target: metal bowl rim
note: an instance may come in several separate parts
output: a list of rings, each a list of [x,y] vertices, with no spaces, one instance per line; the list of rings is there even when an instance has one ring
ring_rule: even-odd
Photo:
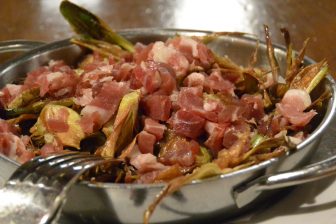
[[[243,169],[229,173],[207,178],[206,179],[194,181],[189,185],[200,184],[211,181],[221,180],[248,172],[265,168],[285,158],[291,154],[304,149],[306,146],[319,139],[332,120],[336,105],[336,84],[331,75],[327,75],[326,78],[330,87],[332,95],[330,100],[324,117],[316,129],[312,132],[310,136],[297,146],[297,150],[288,153],[282,156],[270,159]],[[50,50],[54,50],[71,45],[70,38],[62,40],[48,43],[30,51],[15,59],[8,62],[1,66],[0,75],[19,64],[23,61],[28,60]],[[213,33],[213,31],[203,30],[186,29],[164,28],[137,28],[133,29],[123,29],[117,31],[122,35],[141,35],[145,34],[168,35],[173,35],[179,33],[191,35],[204,35]],[[94,183],[83,181],[78,184],[99,188],[121,188],[128,189],[161,188],[166,185],[164,183],[152,184],[130,184],[108,183]],[[242,35],[237,35],[218,37],[221,38],[228,38],[226,37],[241,39],[254,43],[258,40],[254,34],[244,34]],[[275,50],[286,52],[286,47],[278,44],[273,44]],[[317,63],[312,59],[306,56],[305,56],[304,61],[308,64]],[[18,166],[20,164],[0,154],[0,156],[6,160]],[[266,47],[265,41],[260,41],[259,47]]]

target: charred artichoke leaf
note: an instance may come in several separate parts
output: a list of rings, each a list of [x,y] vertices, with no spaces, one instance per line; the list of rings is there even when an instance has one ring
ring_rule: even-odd
[[[273,149],[271,148],[276,148],[285,144],[286,143],[285,138],[281,137],[282,138],[268,138],[264,136],[257,134],[252,141],[252,148],[244,154],[243,159],[244,160],[248,159],[250,156],[259,152],[264,152],[262,151]]]
[[[99,149],[100,154],[105,157],[114,157],[117,152],[119,152],[130,143],[133,137],[133,133],[137,116],[138,109],[140,98],[140,91],[136,90],[138,91],[133,91],[125,95],[122,99],[119,106],[115,119],[113,126],[113,130],[102,148]]]
[[[223,171],[221,170],[217,164],[213,163],[206,163],[200,167],[196,168],[192,173],[184,176],[178,177],[170,181],[155,198],[155,199],[149,206],[144,213],[144,224],[148,224],[149,220],[155,209],[162,200],[167,196],[173,193],[178,190],[185,185],[195,180],[198,180],[218,175],[225,173],[227,173],[227,170]]]
[[[291,82],[295,76],[300,70],[305,54],[306,49],[309,42],[309,38],[304,41],[303,46],[297,56],[295,58],[295,53],[293,52],[291,52],[291,62],[290,67],[288,63],[287,66],[286,74],[285,78],[287,82]],[[290,60],[289,58],[286,60]],[[288,54],[290,54],[289,52]]]
[[[15,125],[21,123],[23,121],[37,119],[38,117],[38,115],[34,114],[22,114],[17,117],[7,120],[8,123]]]
[[[218,64],[220,68],[224,68],[241,73],[243,69],[226,56],[221,56],[213,52],[214,58],[216,63]]]
[[[280,71],[279,66],[274,53],[274,50],[269,32],[269,27],[266,25],[264,25],[265,37],[265,39],[267,47],[267,53],[268,59],[272,72],[274,84],[278,81],[278,79]]]
[[[254,52],[251,54],[250,59],[248,65],[249,68],[253,68],[257,61],[258,56],[259,44],[260,41],[257,38],[256,45]]]
[[[5,110],[5,113],[6,117],[15,117],[24,114],[38,114],[47,104],[60,105],[68,107],[71,107],[74,103],[73,98],[65,98],[65,99],[50,101],[51,100],[38,101],[30,104],[25,107],[22,107],[10,109]]]
[[[255,76],[251,73],[254,73],[254,71],[245,71],[247,72],[243,72],[243,81],[237,83],[237,89],[238,89],[245,93],[256,93],[259,89],[259,82],[257,78],[255,78]]]
[[[92,50],[93,51],[97,52],[102,55],[107,57],[112,56],[119,61],[122,56],[126,55],[126,52],[117,45],[108,43],[108,42],[97,40],[90,38],[88,38],[76,37],[71,39],[71,42],[77,44],[77,45],[85,47]]]
[[[306,111],[306,112],[311,110],[315,108],[315,109],[321,107],[322,107],[323,102],[326,100],[331,98],[332,96],[332,94],[330,90],[329,89],[325,89],[323,93],[319,95],[319,97],[310,104],[304,111]]]
[[[39,97],[39,88],[33,88],[25,90],[12,100],[7,106],[8,109],[14,109],[26,106],[28,104],[32,101],[37,100]]]
[[[133,44],[109,28],[109,26],[97,16],[85,9],[79,6],[68,1],[62,1],[60,5],[60,11],[63,16],[69,23],[72,27],[76,33],[94,39],[100,40],[119,45],[121,47],[130,52],[134,52],[134,48]]]
[[[234,32],[228,31],[223,31],[219,32],[213,32],[209,34],[202,36],[197,37],[205,44],[207,44],[219,38],[219,37],[226,36],[238,37],[247,36],[255,36],[255,35],[248,33],[242,32],[238,32],[232,31]]]
[[[284,37],[284,38],[286,45],[287,50],[286,55],[286,81],[289,75],[293,60],[292,61],[293,55],[293,49],[289,32],[286,28],[282,28],[280,29]]]
[[[321,62],[307,66],[298,73],[290,84],[290,88],[297,89],[301,89],[305,90],[309,93],[316,87],[327,74],[328,70],[328,68],[327,64],[325,60],[322,60]]]
[[[43,138],[45,143],[51,143],[55,139],[64,146],[69,146],[78,149],[80,148],[80,142],[85,136],[85,134],[81,127],[79,123],[81,117],[77,112],[65,106],[58,105],[48,104],[42,110],[38,119],[36,123],[30,130],[32,134],[32,138]],[[51,123],[57,122],[57,126],[58,125],[62,127],[55,129]]]

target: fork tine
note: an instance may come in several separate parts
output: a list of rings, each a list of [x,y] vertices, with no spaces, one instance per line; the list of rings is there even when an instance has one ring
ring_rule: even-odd
[[[48,163],[48,162],[62,158],[71,157],[71,156],[79,154],[78,152],[65,152],[61,154],[56,154],[46,157],[37,157],[29,161],[22,165],[13,173],[9,179],[11,181],[21,181],[24,177],[30,173],[34,172],[37,166],[40,166],[41,164]]]
[[[51,177],[51,175],[47,173],[51,170],[55,169],[55,167],[62,166],[66,166],[66,164],[68,164],[77,160],[79,161],[86,158],[90,159],[94,156],[87,154],[77,153],[65,156],[59,156],[55,157],[51,160],[49,160],[40,164],[39,165],[36,161],[33,165],[32,163],[33,171],[33,172],[22,175],[20,180],[23,181],[29,181],[33,183],[34,183],[42,176]]]
[[[58,217],[57,214],[61,209],[67,193],[70,188],[85,171],[97,166],[110,163],[113,165],[119,165],[123,160],[113,159],[115,158],[106,159],[96,156],[80,153],[74,153],[70,154],[60,155],[32,160],[26,164],[22,165],[19,171],[15,172],[10,180],[6,184],[4,188],[0,190],[0,195],[9,194],[17,195],[20,200],[0,201],[0,223],[9,223],[8,221],[19,223],[49,223],[54,217]],[[31,176],[28,172],[36,173]]]
[[[84,159],[80,161],[74,163],[70,165],[65,169],[61,167],[55,168],[52,173],[58,174],[54,176],[53,180],[59,182],[63,185],[65,185],[65,182],[69,182],[73,177],[78,176],[76,175],[81,176],[84,172],[89,170],[95,167],[106,164],[110,164],[115,166],[120,164],[124,161],[118,159],[112,158],[108,159],[98,158],[94,160]]]
[[[74,176],[68,174],[72,173],[78,173],[78,171],[73,172],[74,167],[79,166],[87,162],[93,162],[102,160],[104,159],[92,156],[90,157],[80,157],[70,160],[58,164],[46,169],[41,168],[40,170],[39,168],[38,176],[43,177],[43,176],[48,178],[44,181],[39,179],[35,182],[38,183],[44,182],[42,183],[46,185],[51,185],[56,181],[59,179],[64,179],[64,182],[66,182]]]

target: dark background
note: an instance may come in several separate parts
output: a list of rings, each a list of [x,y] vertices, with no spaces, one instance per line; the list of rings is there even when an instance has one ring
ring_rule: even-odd
[[[295,48],[299,49],[306,38],[310,36],[311,40],[306,54],[316,60],[327,59],[330,65],[331,71],[336,71],[336,53],[334,49],[336,33],[336,1],[330,0],[239,0],[134,0],[76,0],[75,2],[89,9],[107,21],[113,28],[118,29],[138,27],[158,27],[181,28],[223,31],[242,31],[256,34],[263,39],[263,24],[268,24],[271,30],[273,42],[283,44],[283,39],[279,29],[286,26],[290,32]],[[0,40],[25,39],[44,41],[49,42],[69,37],[73,34],[61,16],[58,9],[60,0],[0,0]]]

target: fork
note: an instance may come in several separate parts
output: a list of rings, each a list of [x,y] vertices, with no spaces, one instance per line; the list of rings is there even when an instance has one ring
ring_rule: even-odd
[[[98,166],[107,164],[118,165],[123,161],[113,158],[109,159],[105,159],[99,156],[92,155],[76,152],[78,153],[67,153],[49,156],[45,158],[41,157],[37,157],[19,167],[12,175],[2,189],[0,189],[0,223],[23,223],[40,224],[49,223],[53,220],[57,220],[66,198],[66,195],[70,188],[85,171]]]

